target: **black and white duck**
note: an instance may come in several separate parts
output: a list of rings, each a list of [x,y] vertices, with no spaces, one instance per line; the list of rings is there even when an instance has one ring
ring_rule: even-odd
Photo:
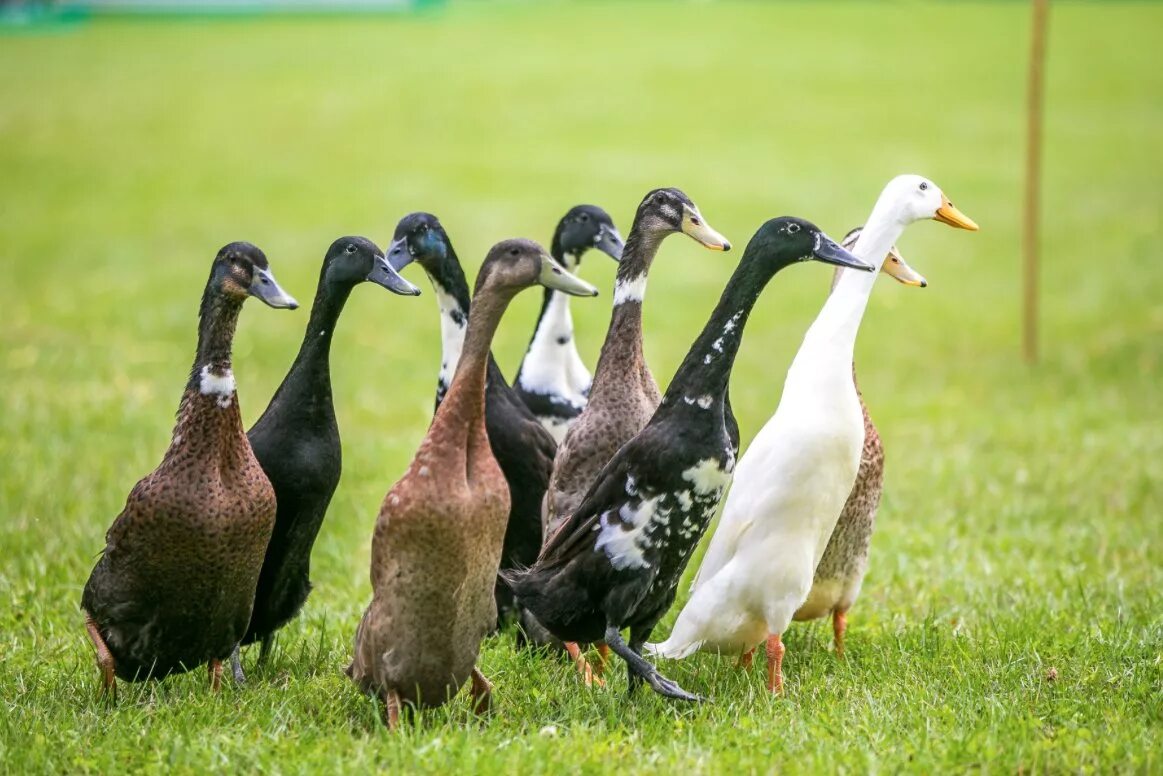
[[[325,255],[310,316],[299,352],[264,413],[247,434],[255,456],[274,488],[277,501],[275,525],[259,579],[251,621],[241,645],[261,641],[260,663],[266,660],[276,632],[297,615],[310,593],[310,554],[341,475],[341,442],[334,408],[330,371],[331,345],[338,319],[354,287],[369,280],[399,295],[414,296],[421,292],[387,265],[384,254],[371,240],[353,235],[334,241]],[[233,663],[235,678],[241,682],[243,675],[236,651]]]
[[[871,270],[805,220],[787,217],[770,220],[755,233],[707,323],[680,366],[658,408],[642,431],[624,445],[600,472],[579,506],[547,543],[535,565],[526,571],[506,573],[519,601],[548,630],[563,641],[590,642],[601,639],[626,662],[631,690],[645,679],[657,693],[676,699],[699,700],[654,669],[640,654],[654,627],[673,602],[679,579],[715,511],[735,467],[735,445],[727,429],[726,396],[730,374],[749,313],[769,280],[783,267],[810,259],[861,269]],[[620,634],[625,627],[630,629],[629,643]]]
[[[584,409],[588,400],[592,378],[577,349],[570,309],[570,296],[547,288],[531,341],[517,374],[513,387],[517,394],[559,443],[574,420]],[[591,205],[578,205],[569,210],[557,225],[550,247],[551,255],[569,271],[576,273],[583,256],[591,249],[596,249],[618,261],[625,245],[610,216],[601,208]]]
[[[123,510],[106,533],[106,545],[83,590],[82,607],[106,690],[114,690],[115,676],[130,681],[184,672],[208,663],[212,689],[219,689],[222,667],[248,628],[259,573],[275,520],[275,492],[256,459],[242,426],[231,356],[232,342],[243,301],[253,295],[272,307],[294,309],[298,305],[275,281],[264,253],[251,243],[235,242],[218,251],[202,298],[196,356],[180,403],[171,443],[160,465],[132,488]]]
[[[510,511],[501,558],[501,569],[527,566],[536,559],[542,540],[541,506],[552,468],[556,447],[555,441],[510,386],[490,353],[488,360],[486,395],[486,422],[490,446],[509,487]],[[419,212],[405,216],[398,224],[386,258],[392,268],[399,271],[412,262],[419,263],[431,281],[440,313],[442,348],[436,395],[436,408],[443,401],[460,360],[470,308],[469,288],[461,264],[445,230],[434,215]],[[498,577],[496,594],[498,612],[502,621],[513,613],[512,593],[506,584]]]
[[[491,704],[491,684],[476,666],[480,643],[496,622],[494,587],[509,515],[508,486],[491,448],[486,427],[486,385],[492,361],[489,346],[506,307],[519,291],[536,284],[579,295],[597,295],[596,289],[566,272],[537,244],[528,240],[506,240],[492,247],[481,268],[459,362],[449,388],[408,470],[386,495],[377,520],[372,545],[371,574],[373,597],[358,627],[349,675],[363,691],[376,693],[384,702],[384,715],[390,729],[397,725],[402,704],[426,708],[444,703],[470,678],[475,710],[483,714]]]

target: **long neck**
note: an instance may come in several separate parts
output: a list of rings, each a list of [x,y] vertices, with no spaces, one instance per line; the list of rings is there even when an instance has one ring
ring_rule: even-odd
[[[197,350],[187,387],[204,394],[213,393],[228,397],[234,393],[234,381],[231,369],[231,355],[232,343],[242,305],[242,300],[216,293],[208,284],[201,306]]]
[[[542,371],[546,373],[536,375],[538,382],[547,381],[562,385],[568,382],[569,365],[581,360],[577,353],[570,307],[570,295],[545,288],[541,308],[534,333],[519,371],[518,380],[528,371]],[[577,260],[569,263],[561,248],[556,234],[551,252],[557,261],[572,272]]]
[[[331,410],[331,388],[329,358],[334,331],[339,317],[354,287],[347,284],[338,285],[330,284],[321,276],[301,347],[293,363],[271,402],[272,408],[280,398],[292,398],[296,405],[295,410],[318,409]]]
[[[628,235],[616,275],[612,317],[595,372],[592,390],[594,396],[601,393],[605,384],[617,376],[622,376],[628,366],[637,364],[645,371],[642,335],[642,307],[649,269],[657,253],[664,235],[643,229],[637,220]]]
[[[440,312],[441,340],[441,365],[439,370],[435,404],[439,407],[449,389],[461,358],[465,340],[465,330],[469,318],[470,304],[468,286],[458,260],[449,247],[450,255],[445,264],[445,271],[439,276],[429,273]]]
[[[806,334],[796,361],[806,352],[819,353],[825,349],[833,350],[847,362],[852,361],[856,336],[877,276],[889,250],[902,233],[904,225],[893,213],[893,203],[883,197],[877,203],[852,250],[853,254],[874,268],[873,272],[847,271],[840,275],[822,309]]]
[[[713,404],[721,407],[725,401],[731,373],[747,320],[761,292],[774,275],[771,265],[766,266],[758,259],[749,261],[746,255],[732,276],[705,326],[692,345],[669,386],[663,401],[664,406],[677,408],[686,405],[693,405],[705,410]],[[774,267],[777,272],[782,265]]]
[[[491,357],[490,353],[491,343],[504,311],[515,294],[512,290],[486,287],[479,288],[470,311],[459,360],[449,389],[437,412],[438,416],[447,412],[454,413],[466,423],[475,422],[484,418],[485,389]]]

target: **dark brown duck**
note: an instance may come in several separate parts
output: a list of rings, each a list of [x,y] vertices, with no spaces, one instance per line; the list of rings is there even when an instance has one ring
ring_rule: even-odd
[[[82,603],[88,633],[96,648],[105,689],[113,689],[115,676],[131,681],[183,672],[209,663],[212,686],[217,689],[223,663],[247,630],[259,572],[275,518],[275,493],[254,456],[242,426],[231,361],[231,345],[241,307],[247,296],[255,296],[272,307],[294,309],[298,304],[277,285],[262,251],[245,241],[226,245],[215,258],[201,303],[197,353],[179,409],[171,443],[159,467],[136,484],[106,536],[107,543],[83,590]]]

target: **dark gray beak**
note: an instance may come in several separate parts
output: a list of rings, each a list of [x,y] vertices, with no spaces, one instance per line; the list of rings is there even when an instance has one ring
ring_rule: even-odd
[[[872,272],[875,268],[861,260],[826,236],[822,233],[816,233],[816,242],[811,254],[812,259],[825,263],[843,267]]]
[[[620,261],[624,248],[624,242],[621,236],[614,227],[602,224],[598,235],[593,246],[616,261]]]
[[[386,261],[390,268],[397,273],[414,260],[413,256],[408,248],[406,238],[401,238],[394,241],[390,244],[386,253]]]
[[[397,294],[408,296],[417,296],[421,293],[420,289],[405,279],[389,265],[385,257],[376,255],[372,271],[367,275],[367,280],[376,283]]]

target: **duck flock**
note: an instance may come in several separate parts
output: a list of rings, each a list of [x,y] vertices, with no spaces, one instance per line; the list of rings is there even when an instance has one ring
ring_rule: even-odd
[[[642,310],[650,267],[666,236],[681,232],[712,251],[732,248],[683,192],[669,187],[652,191],[642,200],[625,241],[604,209],[574,206],[557,225],[549,252],[532,240],[512,239],[495,244],[482,263],[472,295],[450,237],[434,215],[414,212],[401,220],[386,253],[365,237],[341,237],[327,251],[301,349],[269,405],[248,433],[242,426],[230,348],[242,304],[250,295],[277,309],[298,306],[276,281],[264,253],[249,242],[230,243],[217,253],[201,301],[197,350],[168,450],[159,466],[132,489],[82,593],[82,608],[105,691],[114,692],[116,678],[134,682],[207,666],[214,690],[228,662],[236,682],[245,682],[238,649],[257,641],[264,662],[277,632],[298,614],[310,593],[310,553],[341,475],[341,447],[331,390],[329,351],[336,322],[353,288],[368,280],[406,297],[421,292],[398,273],[414,262],[428,274],[440,312],[442,351],[434,417],[408,468],[387,493],[375,521],[370,562],[372,598],[356,628],[348,675],[359,688],[382,699],[385,722],[394,728],[405,709],[441,705],[468,683],[477,713],[490,709],[492,685],[476,665],[482,640],[507,621],[517,621],[518,645],[569,653],[586,684],[598,683],[610,650],[625,662],[631,692],[644,682],[662,696],[689,701],[702,699],[663,675],[644,654],[680,660],[701,649],[736,656],[744,669],[761,643],[766,649],[768,690],[782,692],[783,633],[791,622],[832,616],[837,653],[842,653],[847,612],[860,593],[883,479],[882,445],[854,383],[853,345],[878,270],[912,286],[926,285],[893,246],[906,225],[927,218],[970,231],[978,229],[929,179],[906,174],[889,181],[865,224],[837,244],[810,222],[793,216],[770,219],[755,232],[718,303],[663,394],[643,357]],[[744,453],[728,394],[731,371],[751,309],[776,272],[810,259],[836,266],[832,289],[789,367],[779,405]],[[569,296],[597,296],[598,290],[573,274],[592,248],[618,261],[611,320],[593,377],[575,348]],[[511,386],[489,350],[504,309],[519,291],[542,285],[545,299],[528,349]],[[656,624],[673,604],[680,579],[717,510],[726,501],[687,601],[666,641],[649,643]],[[592,665],[585,651],[593,645],[601,657]]]

